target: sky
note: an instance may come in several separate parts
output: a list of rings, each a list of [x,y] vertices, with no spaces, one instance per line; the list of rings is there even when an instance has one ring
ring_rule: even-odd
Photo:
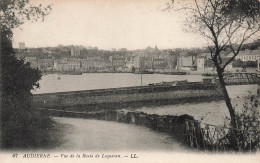
[[[143,49],[149,46],[153,47],[157,46],[159,49],[178,48],[203,47],[203,39],[198,35],[184,32],[183,30],[185,15],[178,14],[173,12],[164,12],[161,10],[169,0],[49,0],[45,0],[43,4],[52,4],[52,12],[46,17],[44,22],[28,22],[18,28],[13,30],[14,34],[14,47],[18,47],[18,42],[24,42],[27,47],[38,47],[57,46],[58,44],[67,45],[97,46],[100,49],[110,50],[113,48],[125,48],[130,50],[139,49]]]

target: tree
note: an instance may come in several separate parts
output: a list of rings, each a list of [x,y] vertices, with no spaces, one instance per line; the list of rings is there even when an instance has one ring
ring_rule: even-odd
[[[257,61],[247,61],[245,64],[246,69],[247,68],[250,67],[253,68],[251,67],[256,68],[257,66]]]
[[[50,11],[50,5],[46,8],[42,7],[42,5],[36,6],[31,5],[28,0],[1,0],[0,3],[1,41],[0,49],[1,53],[1,122],[1,148],[28,148],[37,147],[45,143],[46,143],[46,133],[44,133],[44,129],[49,126],[50,122],[46,116],[40,115],[37,113],[31,105],[32,97],[31,90],[39,87],[38,81],[41,77],[41,72],[35,69],[31,69],[29,63],[25,63],[24,60],[18,60],[14,55],[14,50],[12,46],[12,38],[13,36],[12,29],[17,27],[24,23],[27,20],[31,20],[36,21],[40,18],[45,16]]]
[[[244,62],[239,59],[238,60],[234,60],[232,64],[233,67],[244,67]]]
[[[189,49],[187,52],[187,56],[194,56],[195,57],[201,53],[203,51],[200,49]]]
[[[205,0],[197,1],[199,0],[194,0],[192,4],[189,0],[189,4],[184,5],[183,0],[179,9],[175,8],[175,10],[182,11],[189,11],[188,15],[190,15],[188,19],[186,19],[185,23],[188,31],[198,33],[202,36],[207,40],[209,45],[208,48],[211,54],[211,58],[215,65],[221,87],[224,96],[225,102],[229,112],[231,120],[231,125],[233,128],[237,128],[236,116],[228,93],[225,84],[224,77],[223,77],[226,66],[232,62],[239,53],[244,43],[245,43],[257,33],[260,29],[260,1],[256,0]],[[224,61],[222,56],[220,54],[221,52],[226,50],[227,47],[229,47],[233,54],[231,58],[225,61]],[[173,1],[172,5],[176,5],[179,3]],[[236,140],[236,132],[234,129],[234,137]]]
[[[37,21],[41,19],[43,21],[45,16],[49,13],[51,9],[51,5],[46,6],[48,7],[43,7],[41,3],[37,6],[32,5],[29,0],[1,0],[0,3],[0,10],[1,10],[0,14],[1,26],[4,27],[11,29],[18,27],[23,24],[28,20],[33,21]]]

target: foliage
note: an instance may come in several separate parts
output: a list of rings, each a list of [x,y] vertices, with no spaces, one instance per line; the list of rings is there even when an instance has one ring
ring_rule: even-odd
[[[251,68],[249,67],[253,68],[256,68],[257,66],[257,61],[241,61],[239,58],[238,60],[234,60],[232,64],[233,67],[240,67]]]
[[[233,67],[244,67],[244,62],[239,59],[238,60],[234,60],[232,64]]]
[[[248,61],[245,63],[245,67],[252,67],[256,68],[257,66],[257,61]]]
[[[246,21],[249,23],[255,23],[252,21],[259,21],[260,12],[259,14],[260,7],[259,2],[258,0],[223,0],[221,1],[222,5],[221,12],[222,12],[224,16],[226,16],[230,19],[242,19],[238,21]]]
[[[240,152],[241,151],[256,151],[260,149],[260,113],[259,102],[256,96],[250,94],[246,97],[243,105],[242,108],[236,108],[236,115],[235,120],[236,118],[238,132],[237,133],[237,138]],[[230,118],[226,116],[225,119],[225,127],[232,127],[230,123]]]
[[[189,49],[187,52],[187,56],[197,56],[202,53],[202,50],[200,49]]]
[[[251,50],[256,50],[259,46],[260,48],[260,44],[256,42],[254,42],[252,43],[245,44],[242,46],[242,50],[250,49]]]
[[[51,8],[51,5],[46,6],[48,7],[43,7],[41,3],[37,6],[32,5],[29,0],[1,0],[0,3],[0,10],[1,10],[0,14],[0,18],[1,26],[5,26],[5,27],[10,29],[18,27],[22,24],[24,24],[26,20],[34,21],[34,22],[39,20],[40,18],[43,22],[45,15],[46,15],[50,12]]]
[[[14,50],[12,47],[12,28],[17,27],[24,23],[25,17],[28,19],[34,18],[35,21],[40,16],[44,16],[46,12],[39,7],[37,7],[30,5],[28,0],[2,0],[0,5],[1,13],[0,12],[1,20],[1,60],[1,92],[2,90],[1,99],[1,148],[34,148],[46,145],[48,138],[47,128],[50,127],[51,123],[50,119],[46,116],[35,111],[31,104],[32,100],[32,95],[30,91],[39,87],[38,81],[41,77],[41,72],[35,69],[31,69],[29,63],[25,63],[24,60],[18,60],[14,55]]]

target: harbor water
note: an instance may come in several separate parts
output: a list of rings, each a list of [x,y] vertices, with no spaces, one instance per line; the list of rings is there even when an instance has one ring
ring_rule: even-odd
[[[187,150],[179,144],[166,135],[152,131],[146,128],[129,124],[120,124],[115,122],[111,122],[92,120],[68,118],[61,118],[53,117],[54,120],[60,123],[66,124],[64,139],[67,140],[57,149],[100,150],[143,150],[147,149],[152,150],[172,150],[177,149],[178,151]],[[32,92],[33,94],[59,92],[97,89],[112,88],[134,86],[141,86],[141,74],[119,73],[88,73],[90,74],[76,75],[66,75],[50,74],[43,76],[39,83],[40,83],[40,88]],[[134,110],[140,111],[151,114],[168,115],[177,115],[188,114],[205,123],[216,125],[223,125],[225,116],[228,116],[228,112],[224,101],[211,101],[207,102],[178,104],[176,105],[155,106],[135,108]],[[147,85],[151,83],[156,83],[164,81],[187,80],[192,82],[201,81],[203,77],[200,75],[175,75],[153,74],[142,74],[142,81],[143,85]],[[236,86],[228,86],[227,88],[233,104],[241,107],[243,103],[242,97],[252,94],[256,94],[257,90],[257,85],[238,85]],[[121,109],[133,110],[130,105],[128,108],[123,108]],[[122,140],[120,145],[119,140]]]

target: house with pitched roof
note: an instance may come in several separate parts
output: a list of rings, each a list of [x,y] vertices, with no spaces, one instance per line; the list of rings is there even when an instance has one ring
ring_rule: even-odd
[[[60,71],[71,71],[80,70],[81,68],[80,59],[78,58],[62,58],[64,59],[60,59],[54,60],[53,70]]]
[[[195,63],[194,58],[195,60],[195,58],[191,56],[185,57],[187,56],[180,56],[182,57],[178,57],[177,62],[177,70],[181,70],[190,71],[194,69]]]
[[[258,57],[260,57],[260,50],[258,49],[254,50],[248,50],[240,51],[239,53],[235,58],[236,60],[240,60],[245,62],[246,61],[257,61]],[[231,53],[227,56],[230,57],[234,56],[233,55],[233,53]]]
[[[38,59],[37,62],[37,66],[39,70],[44,71],[48,71],[53,69],[54,64],[54,60],[52,59]]]

